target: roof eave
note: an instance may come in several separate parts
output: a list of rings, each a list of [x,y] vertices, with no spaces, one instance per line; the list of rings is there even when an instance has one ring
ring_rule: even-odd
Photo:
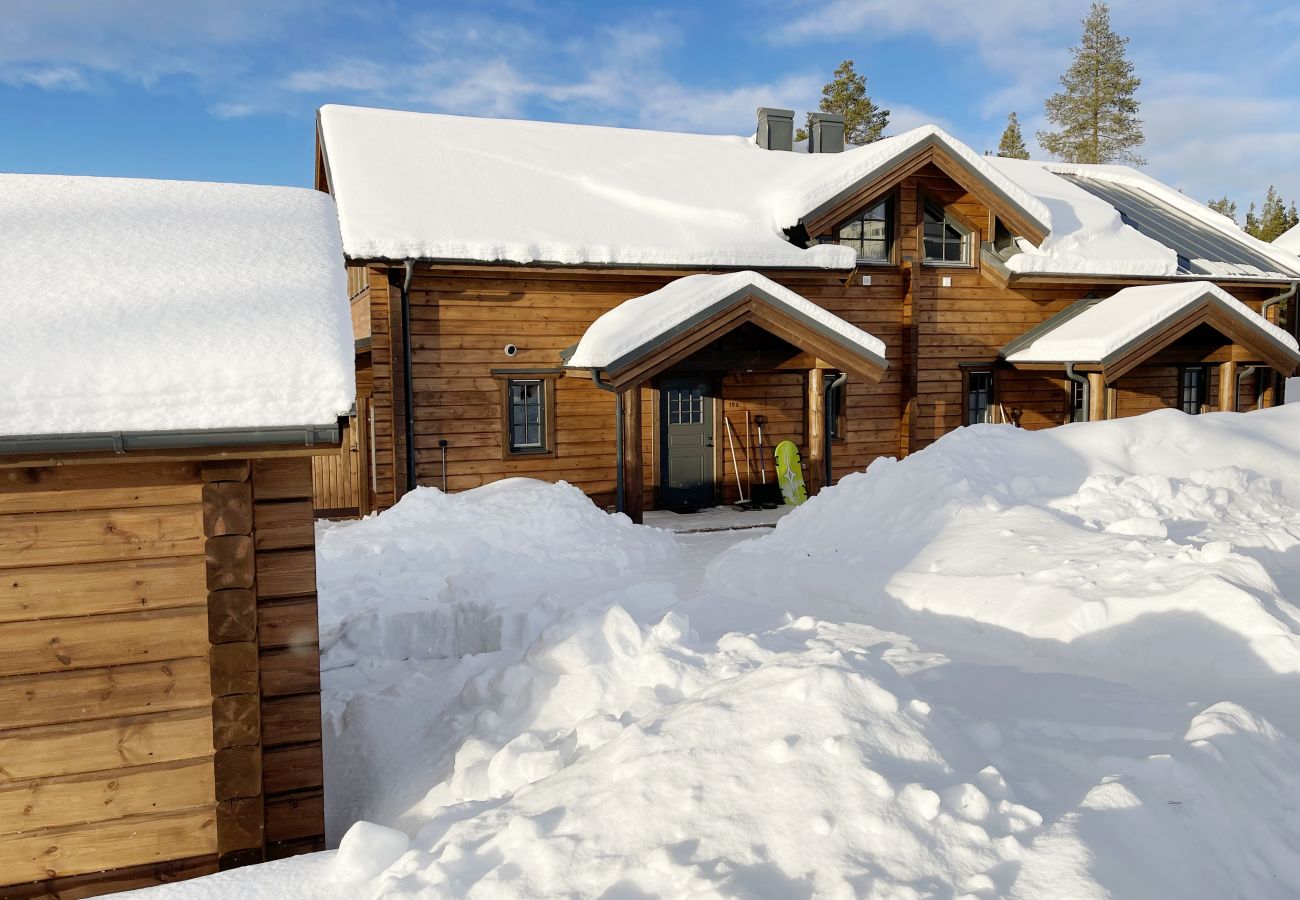
[[[306,425],[242,428],[70,433],[56,433],[32,435],[0,435],[0,455],[23,455],[39,453],[85,453],[108,452],[123,454],[136,451],[177,450],[201,450],[219,447],[247,447],[251,449],[273,446],[299,446],[306,447],[339,445],[343,425],[337,420],[330,425]]]

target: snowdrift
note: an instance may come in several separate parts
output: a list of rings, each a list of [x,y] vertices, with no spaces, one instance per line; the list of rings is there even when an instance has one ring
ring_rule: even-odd
[[[573,487],[515,480],[453,497],[421,489],[389,512],[356,524],[323,527],[321,546],[330,828],[343,849],[162,889],[154,896],[479,897],[1285,898],[1300,894],[1300,707],[1300,613],[1292,601],[1300,587],[1300,406],[1254,413],[1186,417],[1177,411],[1029,434],[1003,425],[962,429],[903,462],[881,461],[793,512],[765,537],[671,536],[595,510]]]

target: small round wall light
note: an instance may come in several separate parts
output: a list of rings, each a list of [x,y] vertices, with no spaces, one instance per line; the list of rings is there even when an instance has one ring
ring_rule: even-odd
[[[506,356],[513,357],[518,353],[518,348],[514,343],[509,343],[502,349]]]

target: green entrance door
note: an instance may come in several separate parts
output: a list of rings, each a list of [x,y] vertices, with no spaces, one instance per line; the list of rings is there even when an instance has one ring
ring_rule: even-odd
[[[698,377],[663,379],[660,383],[660,437],[661,457],[660,504],[668,508],[699,508],[714,505],[714,454],[712,385],[709,379]]]

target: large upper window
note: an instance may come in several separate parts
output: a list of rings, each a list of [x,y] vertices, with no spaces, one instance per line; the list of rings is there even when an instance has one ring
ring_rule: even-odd
[[[926,202],[924,213],[924,257],[926,262],[935,263],[947,263],[961,265],[970,263],[970,233],[951,216],[932,204]]]
[[[836,240],[839,244],[853,247],[860,261],[879,263],[890,261],[892,232],[891,221],[892,205],[888,199],[883,199],[840,226],[836,233]]]

